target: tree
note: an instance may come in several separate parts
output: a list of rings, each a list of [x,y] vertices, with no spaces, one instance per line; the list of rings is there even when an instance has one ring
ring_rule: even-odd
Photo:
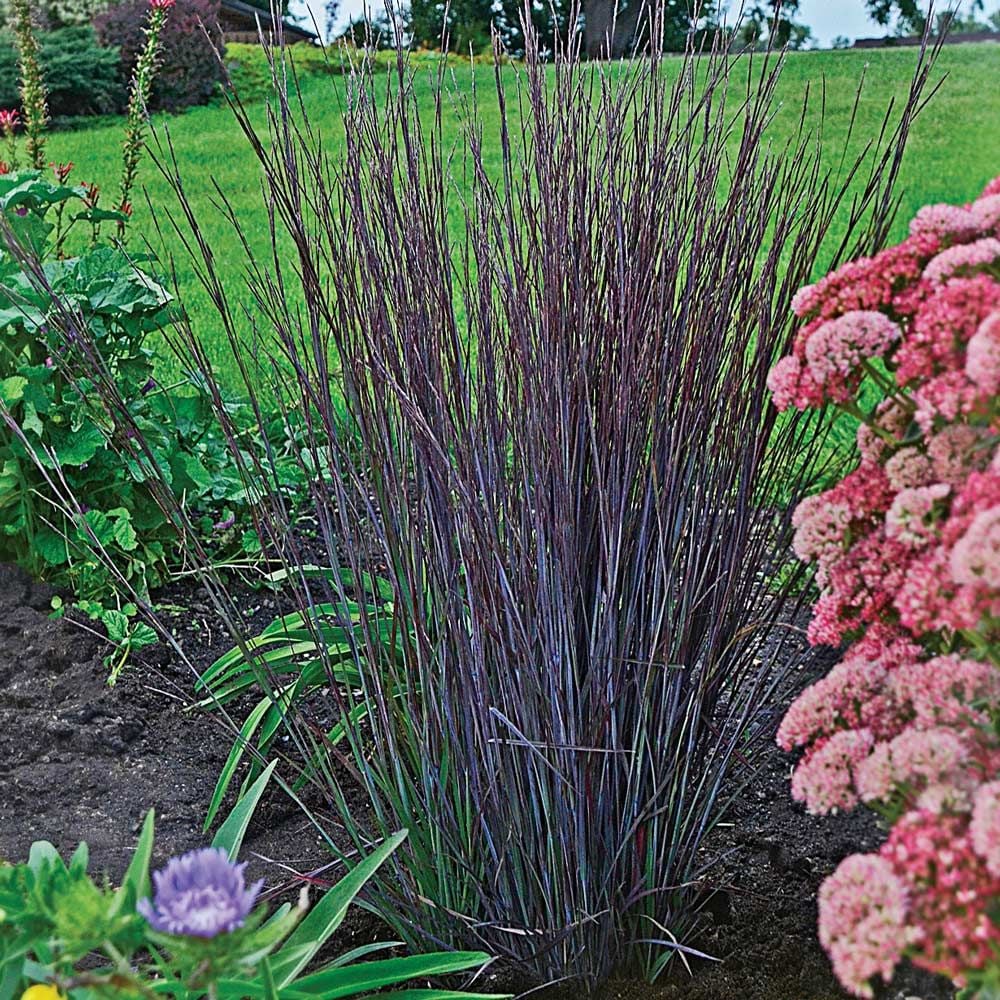
[[[589,58],[609,57],[618,58],[626,55],[647,40],[651,16],[655,13],[660,20],[663,37],[663,46],[666,51],[684,51],[689,41],[697,42],[718,24],[718,0],[659,0],[659,9],[654,8],[651,0],[608,0],[583,0],[584,46]]]
[[[926,29],[926,17],[919,0],[864,0],[870,17],[880,25],[888,26],[895,16],[896,20],[896,30],[899,35],[921,35]],[[983,10],[983,0],[971,0],[969,13]]]
[[[745,3],[740,12],[742,19],[739,25],[738,36],[740,43],[746,47],[760,50],[787,47],[793,50],[798,50],[817,47],[816,39],[810,27],[793,20],[799,8],[800,0],[757,0]]]

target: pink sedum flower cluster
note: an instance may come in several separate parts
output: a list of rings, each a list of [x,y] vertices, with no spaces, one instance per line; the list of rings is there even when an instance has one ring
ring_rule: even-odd
[[[907,240],[872,257],[853,261],[797,294],[792,307],[802,323],[789,354],[771,372],[769,386],[778,409],[835,405],[863,419],[858,432],[859,467],[836,486],[803,502],[793,515],[795,553],[815,566],[819,593],[808,632],[811,643],[848,647],[840,663],[794,700],[776,737],[782,749],[802,751],[792,779],[792,795],[814,814],[868,804],[893,823],[890,835],[878,854],[849,856],[820,889],[820,937],[844,986],[853,996],[872,997],[871,978],[890,979],[901,957],[964,984],[1000,976],[1000,176],[969,206],[927,205],[913,220]],[[881,390],[881,402],[866,411],[860,389],[866,381]]]

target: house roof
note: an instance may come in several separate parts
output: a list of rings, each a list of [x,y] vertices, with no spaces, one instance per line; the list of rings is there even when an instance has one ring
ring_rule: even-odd
[[[238,0],[221,0],[221,10],[241,18],[245,18],[249,24],[255,27],[259,24],[263,30],[267,30],[271,19],[269,12],[258,6]],[[283,19],[281,20],[282,32],[302,38],[307,38],[311,40],[319,40],[318,34],[310,29]]]

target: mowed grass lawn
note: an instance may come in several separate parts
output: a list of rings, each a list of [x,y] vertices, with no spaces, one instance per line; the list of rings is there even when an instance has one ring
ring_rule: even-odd
[[[915,125],[900,177],[902,204],[895,235],[902,236],[909,218],[923,203],[970,200],[1000,169],[1000,45],[946,46],[933,72],[941,87]],[[268,225],[256,163],[227,106],[212,106],[157,119],[157,127],[169,129],[187,191],[217,259],[232,278],[232,291],[238,295],[238,283],[245,256],[234,233],[214,204],[216,182],[233,205],[252,244],[266,254]],[[807,87],[812,95],[811,123],[820,122],[820,85],[825,85],[825,153],[835,164],[843,151],[859,81],[865,79],[852,148],[876,136],[889,101],[904,103],[917,57],[915,50],[840,51],[790,54],[778,88],[782,106],[771,129],[777,143],[795,131]],[[134,245],[146,237],[163,260],[172,259],[178,275],[181,299],[208,350],[224,373],[231,365],[215,314],[175,236],[161,243],[152,216],[141,195],[135,198]],[[49,140],[50,159],[76,162],[75,179],[97,182],[112,200],[117,187],[121,130],[107,123],[93,129],[55,134]],[[327,149],[335,156],[344,143],[341,116],[346,83],[340,76],[315,76],[302,79],[302,96],[312,122],[322,130]],[[457,61],[452,82],[457,98],[471,98],[473,73],[478,73],[477,93],[487,138],[498,136],[498,120],[490,66]],[[163,228],[167,228],[166,213],[177,206],[166,182],[147,159],[139,177]],[[415,89],[419,100],[431,109],[434,73],[425,66],[416,71]],[[455,141],[459,136],[459,113],[449,111],[445,126]],[[259,102],[252,110],[259,127],[265,128],[265,106]],[[177,361],[165,361],[165,366],[176,371]],[[734,81],[735,99],[742,81]],[[456,210],[452,224],[460,224]]]

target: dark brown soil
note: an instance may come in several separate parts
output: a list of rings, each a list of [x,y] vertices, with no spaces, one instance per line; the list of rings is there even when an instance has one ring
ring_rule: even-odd
[[[187,712],[193,678],[162,653],[123,674],[116,688],[107,687],[100,639],[73,622],[49,619],[51,592],[9,567],[0,566],[0,850],[0,860],[22,860],[33,840],[48,839],[66,853],[82,839],[90,845],[93,871],[104,871],[113,882],[124,872],[146,809],[157,808],[156,862],[207,842],[201,826],[214,784],[232,741],[227,730],[210,716]],[[690,977],[679,964],[669,981],[655,985],[620,982],[611,985],[606,1000],[836,1000],[843,998],[815,936],[815,894],[819,883],[847,853],[875,848],[881,835],[871,818],[861,813],[823,819],[807,816],[789,799],[789,760],[775,749],[764,770],[736,804],[728,823],[714,834],[709,849],[729,853],[713,875],[720,890],[710,907],[709,925],[697,946],[722,961],[696,964]],[[311,872],[330,861],[319,837],[299,811],[274,801],[258,814],[243,853],[276,890],[295,883],[294,872]],[[184,601],[190,612],[177,620],[186,651],[198,665],[206,665],[229,645],[224,636],[213,635],[195,592]],[[949,1000],[953,994],[946,983],[907,969],[879,995],[887,1000]],[[345,927],[337,945],[342,949],[381,935],[378,923],[361,912]],[[502,992],[504,977],[488,972],[476,987]],[[273,617],[275,606],[258,597],[260,623]]]

